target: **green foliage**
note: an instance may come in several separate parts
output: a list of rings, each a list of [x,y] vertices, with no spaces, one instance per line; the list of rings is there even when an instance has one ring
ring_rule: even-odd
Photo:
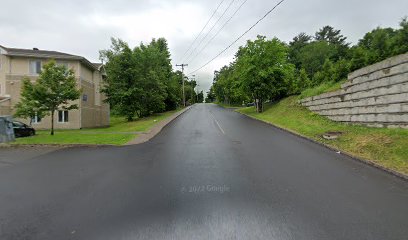
[[[334,63],[330,60],[326,59],[320,71],[314,74],[313,79],[312,86],[316,86],[322,84],[320,83],[337,82],[346,79],[348,74],[350,70],[350,62],[346,60],[342,59]]]
[[[377,62],[382,60],[392,55],[393,51],[392,41],[391,40],[397,33],[391,28],[376,28],[376,29],[366,34],[359,42],[358,46],[359,46],[366,50],[366,54],[368,59],[369,64]]]
[[[246,45],[240,48],[240,55],[236,61],[236,70],[242,80],[242,87],[245,93],[254,100],[258,99],[259,101],[258,111],[262,112],[262,104],[265,100],[272,99],[278,99],[286,95],[289,89],[288,87],[293,76],[295,66],[287,62],[287,55],[288,49],[286,45],[276,38],[269,40],[262,36],[259,36],[255,41],[248,41]]]
[[[294,80],[292,88],[292,93],[291,91],[290,95],[295,94],[299,94],[302,90],[312,86],[312,83],[305,69],[301,68],[299,72],[298,70]]]
[[[291,42],[289,42],[289,48],[288,53],[289,61],[295,65],[297,69],[301,68],[302,63],[300,59],[300,52],[302,48],[309,44],[312,38],[312,37],[303,32],[295,36]]]
[[[344,81],[335,82],[333,81],[327,82],[323,82],[319,85],[314,87],[310,87],[303,90],[300,95],[299,98],[301,99],[318,95],[329,92],[335,91],[340,89],[342,84],[346,82],[346,80],[342,80]]]
[[[245,46],[240,47],[233,62],[215,72],[212,87],[208,93],[207,102],[214,101],[214,95],[218,102],[230,105],[259,99],[261,106],[258,110],[262,110],[262,103],[267,100],[278,100],[283,97],[290,95],[302,93],[302,97],[315,95],[340,88],[340,84],[344,82],[350,72],[398,54],[402,54],[408,52],[408,21],[406,17],[401,21],[399,29],[385,28],[377,28],[365,35],[356,46],[350,47],[346,37],[342,35],[340,30],[337,30],[330,26],[325,26],[317,31],[313,38],[305,33],[300,33],[287,45],[275,38],[271,40],[259,36],[256,40],[247,42]]]
[[[24,78],[22,87],[21,96],[20,102],[17,103],[15,107],[16,107],[16,111],[14,115],[15,117],[26,118],[30,119],[30,126],[33,118],[37,116],[37,117],[42,118],[46,115],[46,111],[34,97],[34,85],[30,80],[29,78]]]
[[[166,88],[167,96],[165,100],[165,105],[166,111],[174,110],[178,107],[180,102],[182,98],[181,93],[181,89],[180,82],[182,77],[181,72],[175,72],[177,73],[172,72],[168,81],[166,85],[167,86]]]
[[[205,103],[211,103],[215,101],[216,97],[216,95],[214,91],[214,86],[215,85],[211,86],[209,91],[207,92],[205,100]]]
[[[400,23],[400,28],[397,32],[397,33],[394,37],[392,45],[393,47],[393,55],[401,54],[404,53],[408,52],[408,21],[407,17],[404,17]]]
[[[237,72],[235,70],[235,62],[227,66],[222,67],[215,75],[214,80],[214,93],[217,97],[217,102],[222,102],[226,104],[233,104],[240,103],[247,100],[248,98],[241,87],[242,84],[241,79]]]
[[[58,110],[70,110],[79,108],[76,104],[72,104],[71,102],[76,100],[80,97],[80,92],[77,88],[74,71],[72,69],[68,70],[65,66],[58,66],[55,61],[51,61],[44,65],[41,73],[35,84],[31,83],[28,79],[25,79],[22,88],[22,101],[16,105],[17,109],[17,114],[21,116],[31,117],[35,116],[35,112],[41,116],[47,114],[51,114],[51,135],[54,135],[54,113]],[[29,107],[33,107],[33,111],[28,110]]]
[[[408,52],[408,22],[406,17],[400,23],[400,29],[384,28],[379,27],[370,32],[366,33],[364,37],[360,40],[358,44],[351,49],[350,54],[352,58],[351,61],[351,70],[355,70],[360,68],[383,60],[390,57]]]
[[[303,67],[311,78],[314,74],[321,70],[322,70],[323,65],[327,59],[333,59],[336,53],[336,47],[324,41],[315,41],[307,45],[300,50],[299,59],[302,69]]]
[[[251,41],[247,41],[247,44],[238,50],[235,61],[228,66],[226,66],[215,72],[213,90],[218,102],[229,105],[240,104],[251,101],[256,102],[258,111],[262,111],[262,105],[264,101],[271,99],[278,99],[286,95],[293,90],[294,78],[294,73],[295,65],[288,63],[288,46],[276,38],[269,40],[262,36],[258,36],[257,40]]]
[[[318,41],[322,41],[327,43],[335,49],[334,60],[338,60],[342,58],[346,57],[349,46],[349,43],[346,42],[347,38],[342,35],[340,30],[337,30],[330,26],[324,26],[324,27],[317,32],[316,32],[315,36],[315,40]]]
[[[203,91],[200,91],[197,96],[197,103],[203,103],[204,99],[204,95]]]
[[[162,38],[158,39],[153,39],[148,45],[142,44],[132,50],[123,40],[112,38],[112,45],[110,49],[101,51],[101,58],[106,61],[107,80],[105,85],[102,90],[107,96],[107,100],[118,113],[127,117],[128,121],[132,121],[135,116],[140,117],[145,117],[155,112],[176,109],[180,100],[178,75],[172,72],[172,68],[170,60],[170,55],[166,40]]]

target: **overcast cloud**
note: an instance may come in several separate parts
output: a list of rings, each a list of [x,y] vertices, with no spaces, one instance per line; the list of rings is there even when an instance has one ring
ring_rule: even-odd
[[[36,47],[46,50],[56,50],[83,56],[92,61],[99,61],[99,50],[109,48],[110,44],[110,37],[118,37],[128,42],[132,47],[142,42],[147,42],[154,38],[165,37],[168,41],[174,64],[180,63],[183,54],[209,18],[221,0],[132,0],[107,1],[97,0],[83,0],[57,1],[53,0],[23,1],[15,0],[7,1],[1,0],[0,5],[0,44],[7,47],[28,48]],[[196,73],[201,89],[207,90],[211,84],[213,71],[230,62],[239,45],[244,45],[246,40],[255,38],[258,34],[270,37],[276,37],[288,42],[301,31],[312,35],[322,26],[329,25],[342,30],[343,35],[347,36],[349,42],[355,43],[366,32],[378,26],[385,27],[397,27],[402,17],[408,15],[408,0],[375,1],[365,0],[345,0],[341,1],[317,0],[302,1],[298,0],[287,0],[239,42],[209,65]],[[278,2],[277,0],[248,0],[241,9],[223,30],[193,62],[186,60],[189,65],[185,72],[188,73],[198,68],[227,46]],[[225,0],[207,29],[211,27],[227,7],[230,2],[234,1],[222,20],[214,28],[213,32],[209,34],[208,40],[244,0]]]

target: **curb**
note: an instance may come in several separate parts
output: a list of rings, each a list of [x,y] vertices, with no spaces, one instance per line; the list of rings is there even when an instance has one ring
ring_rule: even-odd
[[[127,143],[121,146],[126,146],[135,145],[147,142],[148,141],[154,137],[166,126],[181,115],[190,109],[193,106],[189,106],[175,113],[171,116],[164,120],[160,122],[149,130],[148,132],[139,134],[136,138],[131,140]]]
[[[244,116],[252,119],[269,125],[275,128],[289,133],[293,135],[309,141],[324,147],[330,150],[338,152],[352,159],[374,167],[381,170],[391,174],[402,179],[406,181],[408,181],[408,175],[404,174],[383,166],[379,164],[363,158],[359,157],[347,152],[344,152],[341,150],[321,142],[315,140],[300,134],[294,131],[281,127],[278,126],[272,123],[264,121],[265,120],[258,119],[252,116],[239,112],[235,111],[238,113]]]
[[[182,114],[191,108],[191,105],[175,113],[166,119],[160,122],[156,125],[152,127],[149,131],[144,133],[140,133],[136,138],[122,145],[104,144],[8,144],[6,143],[0,144],[0,149],[5,148],[17,148],[24,147],[28,148],[33,147],[52,147],[59,148],[84,147],[94,148],[109,147],[121,147],[140,144],[148,141],[155,136],[167,125]]]
[[[104,144],[0,144],[0,149],[5,148],[17,148],[24,147],[28,148],[33,147],[50,147],[61,148],[80,147],[95,147],[93,148],[102,147],[111,147],[115,146],[117,147],[122,145]]]

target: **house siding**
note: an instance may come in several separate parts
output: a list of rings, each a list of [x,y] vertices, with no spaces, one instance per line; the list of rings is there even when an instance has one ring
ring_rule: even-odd
[[[69,111],[69,121],[64,123],[58,122],[58,112],[55,112],[54,119],[54,127],[57,129],[74,129],[109,126],[109,105],[100,101],[104,98],[99,91],[102,77],[101,72],[90,68],[86,66],[77,60],[57,60],[57,63],[62,62],[67,63],[69,68],[74,70],[78,88],[82,91],[80,98],[72,103],[79,105],[79,109]],[[0,115],[12,115],[15,111],[14,105],[20,102],[22,81],[23,77],[28,77],[34,82],[39,76],[29,74],[29,62],[32,60],[41,60],[43,66],[50,59],[40,59],[29,57],[12,57],[0,54],[1,67],[0,68],[0,97],[6,100],[0,100]],[[51,128],[51,117],[47,116],[42,119],[40,123],[33,123],[33,127],[37,129],[47,129]],[[17,119],[28,124],[30,119]],[[83,94],[87,94],[87,100],[83,101]]]

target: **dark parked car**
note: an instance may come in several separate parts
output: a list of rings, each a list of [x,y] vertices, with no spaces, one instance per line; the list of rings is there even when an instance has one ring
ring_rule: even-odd
[[[14,121],[12,122],[14,131],[15,137],[22,137],[31,136],[35,135],[35,129],[30,126],[27,125],[21,122],[17,121]]]

